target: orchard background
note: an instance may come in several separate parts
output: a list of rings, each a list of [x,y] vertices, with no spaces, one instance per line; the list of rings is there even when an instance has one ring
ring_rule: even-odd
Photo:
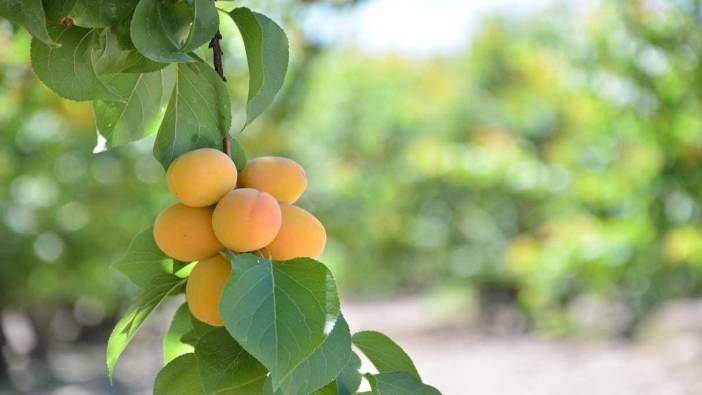
[[[688,376],[668,374],[666,370],[693,371],[702,367],[702,308],[694,300],[702,291],[701,171],[702,157],[702,30],[700,1],[497,2],[487,7],[460,0],[424,1],[365,0],[361,1],[236,1],[271,16],[285,28],[291,43],[290,71],[274,105],[239,136],[251,157],[274,154],[293,158],[305,167],[310,185],[301,202],[326,225],[329,239],[322,261],[329,265],[359,324],[384,325],[421,354],[422,344],[454,349],[454,354],[414,356],[420,370],[429,369],[428,381],[447,394],[463,394],[459,383],[472,375],[477,394],[508,393],[501,381],[529,381],[517,373],[536,360],[555,368],[534,385],[543,394],[561,394],[573,377],[542,346],[567,359],[591,352],[594,376],[612,380],[596,393],[700,393]],[[163,169],[150,153],[154,138],[95,155],[95,128],[91,105],[58,98],[38,81],[29,66],[29,33],[2,20],[0,26],[0,289],[3,353],[0,384],[7,393],[149,393],[151,380],[125,369],[110,388],[103,367],[105,337],[138,291],[108,265],[120,257],[134,234],[150,226],[159,210],[173,202],[165,186]],[[247,82],[245,53],[233,22],[222,19],[224,61],[235,126],[243,124]],[[494,381],[466,354],[489,359],[503,344],[533,357],[514,360],[511,352],[491,363]],[[630,373],[661,379],[637,390],[611,361],[642,367]],[[142,336],[143,344],[165,330],[170,315],[163,313]],[[607,347],[579,349],[571,344],[573,338],[606,340]],[[149,364],[146,347],[123,364]],[[648,365],[640,347],[667,365]],[[454,373],[441,361],[453,358]],[[466,367],[458,379],[454,367]],[[537,387],[551,379],[554,386]],[[514,340],[529,345],[514,348]]]

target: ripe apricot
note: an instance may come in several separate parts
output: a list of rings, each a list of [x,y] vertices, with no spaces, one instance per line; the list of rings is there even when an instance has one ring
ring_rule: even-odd
[[[231,271],[231,266],[229,262],[219,254],[196,263],[189,276],[186,287],[186,299],[190,310],[194,317],[201,321],[213,326],[222,326],[223,322],[218,311],[218,307],[223,290]]]
[[[236,186],[237,178],[237,170],[231,158],[223,152],[210,148],[201,148],[181,155],[171,163],[166,173],[168,188],[179,202],[192,207],[202,207],[215,204],[219,199]]]
[[[282,222],[280,230],[275,238],[264,250],[264,254],[275,260],[287,260],[302,257],[307,257],[316,258],[323,252],[326,242],[326,232],[324,227],[319,220],[307,211],[301,208],[287,204],[281,204]]]
[[[181,261],[190,262],[214,255],[223,247],[216,237],[212,229],[212,217],[213,209],[205,207],[196,208],[177,203],[162,211],[156,219],[154,226],[154,236],[157,246],[167,255]]]
[[[291,204],[295,202],[303,193],[307,186],[307,181],[304,169],[296,162],[286,158],[269,156],[267,157],[260,157],[249,161],[240,174],[239,185],[246,188],[251,188],[271,194],[280,202]]]
[[[275,237],[281,227],[281,210],[279,204],[270,194],[249,188],[241,188],[229,192],[221,199],[215,208],[212,218],[212,226],[216,236],[222,244],[233,251],[242,252],[258,250],[270,243]]]

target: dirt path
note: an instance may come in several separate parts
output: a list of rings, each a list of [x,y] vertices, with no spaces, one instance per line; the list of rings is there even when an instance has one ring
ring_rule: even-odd
[[[682,337],[672,342],[659,343],[655,346],[639,346],[626,343],[579,343],[575,341],[550,341],[530,336],[508,337],[487,337],[464,332],[431,329],[431,322],[419,318],[430,316],[420,302],[410,299],[379,303],[350,303],[345,305],[346,315],[353,330],[376,328],[395,338],[414,359],[425,382],[435,385],[445,395],[693,395],[702,395],[702,338]]]

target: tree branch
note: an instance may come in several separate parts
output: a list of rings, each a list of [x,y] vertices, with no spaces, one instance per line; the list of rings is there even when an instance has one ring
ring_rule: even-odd
[[[213,60],[214,68],[217,73],[223,81],[227,81],[224,74],[222,58],[223,53],[221,48],[220,41],[222,40],[222,36],[219,30],[217,31],[211,40],[209,44],[209,48],[212,48],[213,54]],[[222,142],[223,150],[227,155],[231,155],[231,137],[229,133],[227,133]]]

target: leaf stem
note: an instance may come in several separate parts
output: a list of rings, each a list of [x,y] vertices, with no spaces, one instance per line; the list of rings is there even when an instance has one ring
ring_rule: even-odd
[[[211,40],[209,44],[209,48],[212,48],[213,54],[213,62],[215,70],[222,80],[226,82],[227,80],[224,74],[222,57],[223,53],[221,48],[220,41],[222,40],[222,36],[219,30],[217,31]],[[231,137],[228,132],[223,139],[222,146],[223,150],[227,155],[231,155]]]

